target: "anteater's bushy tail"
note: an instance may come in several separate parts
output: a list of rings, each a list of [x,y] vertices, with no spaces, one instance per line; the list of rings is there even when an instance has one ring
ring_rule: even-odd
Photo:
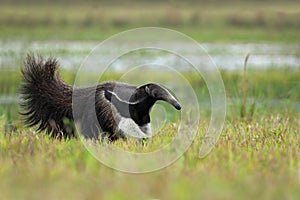
[[[23,110],[21,114],[25,116],[25,123],[29,126],[39,125],[37,130],[45,130],[54,137],[70,137],[74,136],[73,126],[69,122],[73,120],[72,113],[72,87],[63,81],[60,76],[58,70],[59,67],[58,62],[55,58],[44,59],[43,57],[30,54],[28,54],[24,66],[21,71],[23,76],[23,82],[20,88],[21,100],[20,104]]]

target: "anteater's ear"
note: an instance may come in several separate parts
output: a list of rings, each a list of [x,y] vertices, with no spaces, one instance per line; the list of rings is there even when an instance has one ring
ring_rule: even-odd
[[[148,95],[150,95],[150,90],[148,86],[145,86],[145,90]]]
[[[141,89],[145,91],[147,93],[145,94],[151,95],[151,90],[149,86],[149,84],[145,84],[140,86],[139,85],[138,89]]]

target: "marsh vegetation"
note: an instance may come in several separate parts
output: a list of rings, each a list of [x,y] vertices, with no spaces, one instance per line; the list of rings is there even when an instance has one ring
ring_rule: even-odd
[[[299,52],[300,16],[300,5],[298,1],[257,1],[245,2],[238,0],[232,0],[228,3],[188,1],[171,1],[150,3],[146,1],[134,1],[133,5],[121,0],[116,4],[104,1],[89,1],[85,3],[78,1],[55,3],[31,0],[27,4],[18,0],[1,2],[0,36],[0,198],[7,199],[146,199],[152,198],[167,199],[297,199],[300,195],[300,92],[300,56]],[[162,170],[147,174],[135,175],[118,172],[103,165],[89,153],[79,139],[55,140],[42,133],[38,133],[32,128],[25,127],[19,114],[18,97],[18,89],[22,79],[20,72],[26,53],[34,52],[57,57],[62,65],[61,72],[63,79],[70,84],[74,83],[77,71],[83,59],[96,44],[115,33],[140,26],[161,26],[183,32],[202,44],[220,69],[226,92],[227,110],[223,131],[214,150],[205,159],[199,159],[199,149],[210,122],[211,107],[210,96],[205,80],[187,71],[181,71],[194,89],[199,101],[201,118],[196,137],[187,152],[174,164]],[[174,111],[163,105],[166,109],[170,119],[148,145],[144,146],[133,140],[119,140],[112,144],[122,149],[135,152],[150,152],[171,141],[178,127],[177,118],[172,118]],[[150,54],[141,51],[135,59],[155,59],[164,64],[169,64],[179,67],[183,65],[180,61],[171,62],[166,54]],[[118,80],[123,77],[122,66],[130,64],[130,58],[120,61],[114,70],[104,74],[100,81],[111,80]],[[171,81],[174,77],[157,73],[148,73],[149,79]],[[88,84],[91,79],[99,79],[99,75],[86,70],[82,81]],[[243,67],[244,58],[249,51],[250,55],[245,73]],[[128,75],[126,80],[133,83],[144,80],[132,79]],[[175,41],[173,45],[183,49],[184,44]],[[154,115],[161,114],[157,111]]]

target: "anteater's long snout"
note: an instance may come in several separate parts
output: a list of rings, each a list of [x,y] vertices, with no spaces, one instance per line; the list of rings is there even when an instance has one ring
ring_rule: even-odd
[[[152,83],[141,86],[140,88],[143,88],[147,94],[148,95],[151,97],[156,99],[157,100],[161,100],[165,101],[174,106],[177,110],[181,110],[181,106],[179,103],[171,93],[166,89],[156,84],[155,84]]]
[[[170,94],[165,97],[167,98],[162,99],[165,101],[171,104],[172,105],[174,105],[172,106],[178,110],[181,110],[181,106],[179,102],[175,99],[175,97]]]
[[[173,104],[172,104],[177,110],[181,110],[181,105],[177,102]]]

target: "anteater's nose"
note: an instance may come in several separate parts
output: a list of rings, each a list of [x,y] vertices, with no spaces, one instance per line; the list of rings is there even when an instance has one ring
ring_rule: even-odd
[[[181,105],[180,104],[176,102],[174,105],[174,106],[177,110],[181,110]]]

